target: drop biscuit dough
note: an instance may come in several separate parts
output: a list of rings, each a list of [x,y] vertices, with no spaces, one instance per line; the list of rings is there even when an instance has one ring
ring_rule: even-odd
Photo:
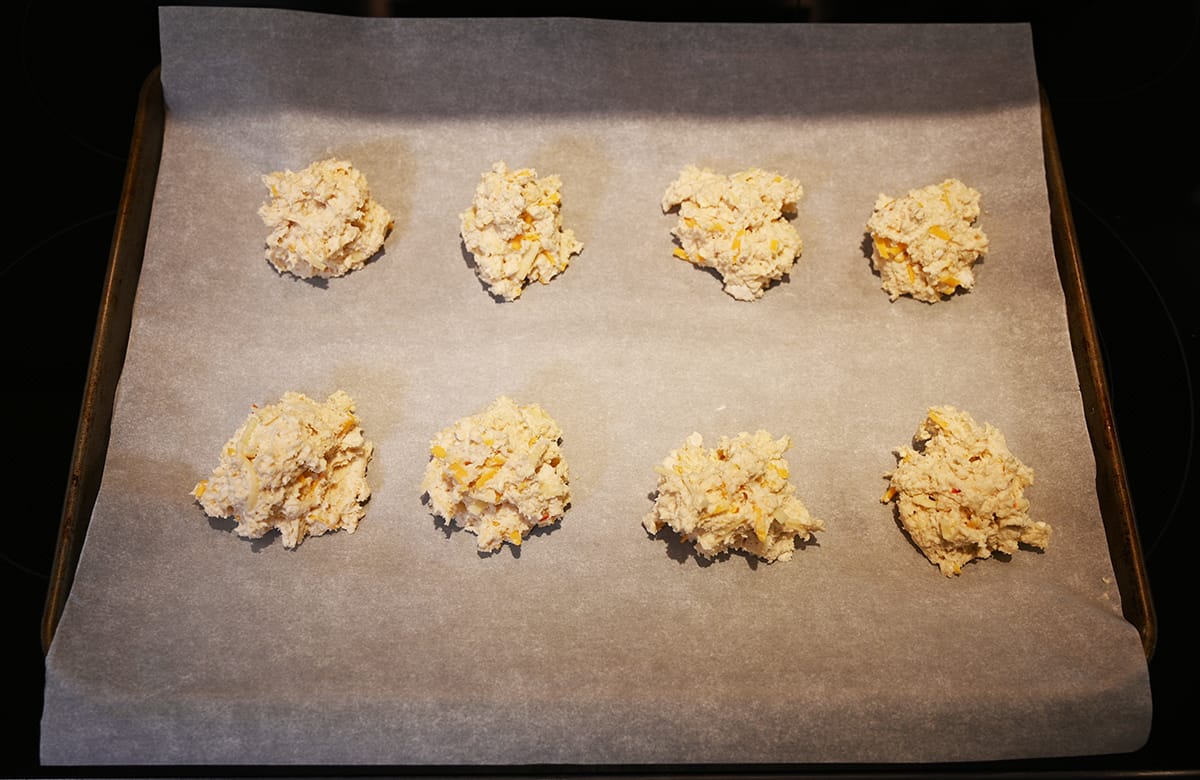
[[[568,268],[571,256],[582,252],[583,244],[577,240],[573,231],[562,227],[561,208],[561,181],[556,174],[540,178],[532,167],[510,170],[503,160],[482,175],[470,207],[460,214],[462,241],[475,260],[477,274],[493,295],[508,301],[518,299],[532,280],[545,284]]]
[[[569,470],[560,447],[562,432],[554,420],[538,404],[520,405],[507,396],[500,396],[480,413],[463,418],[438,433],[431,441],[431,455],[421,484],[435,513],[445,520],[476,534],[479,551],[496,551],[506,542],[518,547],[534,527],[552,525],[563,517],[570,500]]]
[[[956,179],[948,179],[940,183],[912,190],[899,199],[880,194],[867,225],[872,243],[872,266],[880,274],[882,287],[893,302],[904,294],[928,303],[936,303],[960,289],[968,290],[975,284],[974,265],[988,250],[988,238],[975,224],[980,214],[980,193]]]
[[[769,562],[790,560],[798,542],[810,540],[814,532],[825,530],[822,520],[811,517],[789,480],[788,465],[782,454],[791,446],[787,436],[776,439],[762,429],[753,434],[743,432],[732,438],[722,437],[715,448],[704,448],[701,434],[693,433],[654,469],[659,476],[654,506],[643,520],[643,527],[652,536],[668,525],[685,542],[692,542],[697,553],[709,559],[731,550],[742,551]]]
[[[297,173],[287,170],[266,174],[261,179],[270,191],[270,198],[259,208],[259,215],[271,231],[267,239],[266,259],[281,273],[289,273],[303,279],[339,277],[360,268],[379,251],[393,226],[393,219],[387,210],[371,197],[365,176],[347,160],[327,159],[313,163]]]
[[[230,517],[237,521],[235,531],[240,537],[258,539],[275,529],[281,533],[285,548],[295,548],[307,538],[342,529],[353,534],[363,516],[370,491],[366,479],[367,466],[373,454],[373,444],[365,439],[351,397],[343,391],[336,391],[322,404],[296,392],[286,392],[278,403],[253,408],[247,419],[224,446],[218,464],[208,479],[200,481],[191,492],[209,517]]]
[[[755,168],[725,176],[689,165],[664,193],[661,206],[664,213],[678,207],[678,219],[671,232],[681,244],[673,252],[676,257],[698,266],[714,269],[722,278],[725,292],[741,302],[761,299],[768,285],[786,276],[802,251],[802,242],[795,228],[784,216],[794,214],[803,190],[798,181]]]
[[[915,433],[912,447],[897,447],[898,465],[888,476],[891,483],[881,500],[885,503],[896,499],[901,524],[914,544],[948,577],[960,574],[963,566],[971,560],[989,558],[995,552],[1012,554],[1023,544],[1042,549],[1047,548],[1052,529],[1047,523],[1033,520],[1028,514],[1029,504],[1023,490],[1033,482],[1033,471],[1011,453],[1001,432],[990,424],[980,425],[967,413],[948,405],[931,407]]]

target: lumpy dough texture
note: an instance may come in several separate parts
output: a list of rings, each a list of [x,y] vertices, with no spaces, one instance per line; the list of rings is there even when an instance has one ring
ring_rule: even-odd
[[[475,260],[477,274],[495,296],[510,301],[519,298],[527,284],[536,281],[546,284],[569,266],[571,256],[582,251],[583,244],[577,240],[573,231],[562,227],[560,181],[556,174],[538,178],[537,171],[529,167],[510,171],[503,160],[482,175],[470,207],[460,215],[462,241]]]
[[[975,559],[989,558],[995,551],[1011,555],[1021,544],[1046,549],[1052,529],[1047,523],[1032,520],[1028,514],[1029,504],[1023,490],[1033,482],[1033,471],[1011,453],[1001,432],[990,424],[978,425],[970,415],[951,406],[931,407],[914,435],[913,447],[904,446],[895,450],[899,460],[882,501],[897,500],[900,520],[910,538],[946,577],[960,574],[963,565]]]
[[[537,404],[520,406],[508,396],[500,396],[481,413],[463,418],[438,433],[431,441],[431,456],[421,484],[436,515],[476,534],[479,551],[498,550],[505,542],[518,547],[534,527],[551,525],[561,519],[570,500],[568,467],[560,447],[562,433],[555,421]]]
[[[678,220],[671,232],[681,244],[673,251],[676,257],[701,267],[713,268],[722,278],[725,292],[741,302],[761,299],[768,285],[789,273],[802,249],[802,242],[797,231],[784,214],[794,214],[803,190],[798,181],[755,168],[725,176],[689,165],[665,192],[662,203],[664,213],[678,206]]]
[[[324,278],[339,277],[362,267],[382,246],[393,225],[392,217],[387,210],[371,197],[365,176],[347,160],[328,159],[313,163],[299,172],[287,170],[267,174],[261,177],[271,196],[259,209],[259,215],[271,231],[267,239],[266,258],[279,272],[292,274],[301,278]]]
[[[743,432],[732,438],[722,437],[715,448],[704,448],[701,434],[694,433],[655,468],[659,477],[654,507],[643,519],[643,526],[652,536],[668,525],[685,542],[692,542],[698,554],[710,559],[731,550],[743,551],[770,562],[790,560],[798,541],[808,541],[814,532],[825,529],[822,521],[812,517],[796,494],[783,453],[791,446],[787,436],[776,439],[761,429],[753,434]]]
[[[893,301],[903,295],[934,304],[959,289],[969,290],[975,283],[973,266],[988,250],[988,240],[982,230],[974,225],[980,214],[980,193],[956,179],[948,179],[940,183],[909,191],[905,196],[896,199],[880,194],[867,225],[872,242],[872,266],[880,274],[882,287]]]
[[[280,532],[285,548],[295,548],[308,536],[318,536],[341,529],[354,533],[365,512],[364,504],[371,495],[365,476],[374,445],[365,439],[351,397],[338,390],[322,404],[296,392],[285,393],[278,403],[256,408],[223,447],[218,464],[209,478],[198,483],[191,493],[210,517],[231,517],[237,522],[236,533],[244,538],[260,538],[275,528]]]

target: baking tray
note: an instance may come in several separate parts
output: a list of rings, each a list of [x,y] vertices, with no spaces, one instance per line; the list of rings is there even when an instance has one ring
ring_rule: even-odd
[[[43,623],[43,648],[48,651],[69,593],[103,474],[116,389],[123,367],[156,184],[163,139],[165,109],[158,69],[146,77],[140,97],[125,182],[112,244],[79,421],[78,432]],[[1096,465],[1097,496],[1105,528],[1107,544],[1126,620],[1138,631],[1146,658],[1152,654],[1156,635],[1154,614],[1109,400],[1109,396],[1067,198],[1048,102],[1041,94],[1042,138],[1054,249],[1065,300],[1070,339],[1085,416]]]
[[[42,625],[42,651],[48,651],[72,582],[103,472],[116,387],[121,373],[147,234],[163,139],[165,109],[159,68],[152,70],[141,88],[129,155],[96,326]],[[1124,617],[1138,630],[1147,660],[1152,656],[1156,639],[1155,614],[1111,405],[1103,362],[1085,280],[1049,104],[1043,89],[1041,93],[1042,133],[1054,250],[1066,303],[1070,337],[1087,425],[1096,462],[1097,492]]]

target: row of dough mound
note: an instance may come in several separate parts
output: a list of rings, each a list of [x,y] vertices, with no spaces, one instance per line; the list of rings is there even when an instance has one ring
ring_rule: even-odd
[[[338,390],[321,403],[291,391],[276,403],[256,407],[223,447],[217,467],[190,493],[209,517],[234,519],[236,535],[254,540],[278,530],[285,548],[294,549],[308,537],[339,530],[355,532],[371,494],[366,470],[375,448],[365,436],[350,395]],[[896,501],[898,517],[908,537],[944,575],[954,576],[970,561],[1016,552],[1021,544],[1046,549],[1051,526],[1031,518],[1024,490],[1033,480],[1033,471],[1010,452],[1001,431],[949,405],[929,408],[910,445],[894,449],[898,462],[881,501]],[[535,528],[559,523],[570,510],[570,472],[561,447],[563,432],[538,404],[521,405],[502,395],[484,409],[441,430],[433,437],[421,488],[435,517],[475,534],[479,551],[497,551],[505,544],[520,546]],[[646,532],[654,537],[667,527],[705,559],[738,552],[770,562],[787,561],[826,524],[811,515],[796,492],[785,456],[791,438],[760,431],[721,437],[714,447],[705,446],[701,433],[694,433],[653,468],[658,478],[653,506],[641,521]]]
[[[724,175],[689,164],[665,191],[661,205],[663,212],[677,212],[674,256],[698,267],[712,269],[721,277],[724,291],[739,301],[759,300],[770,286],[788,274],[802,253],[802,240],[790,220],[804,191],[798,180],[757,168]],[[365,176],[347,160],[332,158],[312,163],[301,171],[282,170],[261,176],[271,195],[258,211],[268,228],[266,258],[277,271],[306,279],[339,277],[363,267],[383,246],[395,223],[388,210],[372,197]],[[558,175],[539,176],[534,168],[509,169],[503,160],[482,174],[470,206],[459,215],[461,240],[474,259],[476,274],[494,297],[512,302],[534,281],[546,284],[565,271],[584,246],[561,220],[562,183]],[[975,224],[980,214],[980,193],[953,178],[894,197],[879,195],[867,224],[872,244],[871,263],[891,301],[905,295],[933,304],[974,285],[974,265],[988,250],[988,239]]]

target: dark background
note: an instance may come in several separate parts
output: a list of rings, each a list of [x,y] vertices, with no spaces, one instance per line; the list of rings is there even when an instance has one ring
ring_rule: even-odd
[[[1155,714],[1147,746],[1127,755],[946,767],[889,767],[913,775],[940,774],[1173,775],[1200,768],[1196,711],[1198,643],[1194,640],[1197,587],[1196,393],[1200,241],[1200,177],[1197,167],[1200,11],[1197,3],[1036,2],[912,3],[901,12],[884,3],[744,0],[716,8],[646,2],[631,10],[601,3],[487,5],[366,0],[359,2],[261,3],[309,10],[397,16],[568,15],[657,20],[856,22],[1030,22],[1041,83],[1049,98],[1119,435],[1157,616],[1158,641],[1150,665]],[[0,588],[7,663],[0,700],[5,718],[0,738],[0,775],[15,777],[89,775],[89,771],[42,770],[37,762],[43,671],[40,629],[91,345],[140,88],[158,62],[157,3],[25,2],[4,5],[8,120],[7,169],[13,172],[5,198],[14,245],[0,260],[0,312],[6,344],[1,371],[5,417],[14,421],[4,462],[6,505],[0,537]],[[213,769],[93,771],[105,775],[219,774]],[[809,767],[809,774],[845,769],[873,776],[880,767]]]

